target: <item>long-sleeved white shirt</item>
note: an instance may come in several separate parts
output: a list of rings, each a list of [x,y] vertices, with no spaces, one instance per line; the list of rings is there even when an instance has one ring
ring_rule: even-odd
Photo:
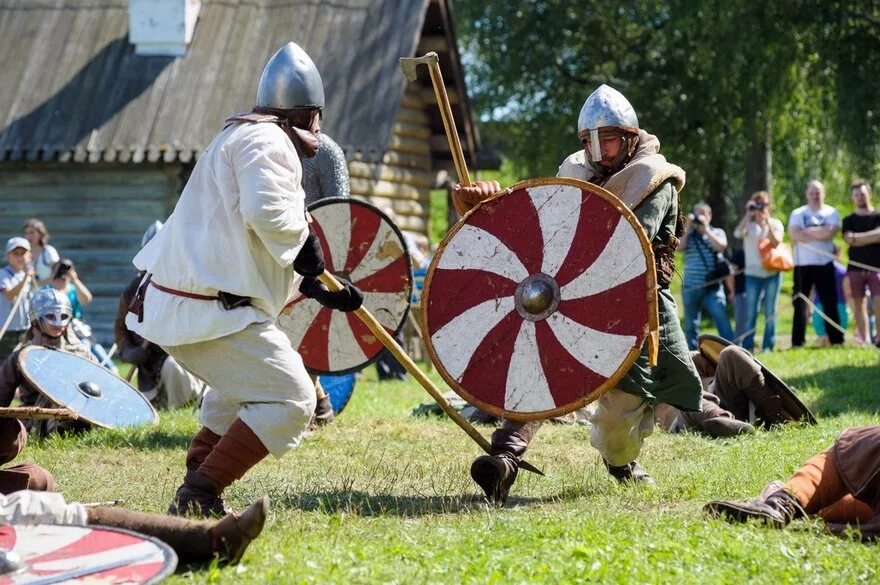
[[[220,302],[185,298],[170,294],[151,286],[147,290],[142,324],[130,313],[126,321],[127,327],[158,345],[180,345],[218,338],[241,330],[252,323],[274,320],[297,289],[300,280],[294,273],[292,265],[309,232],[304,207],[305,195],[301,185],[302,165],[291,141],[279,127],[271,123],[232,124],[218,134],[200,157],[172,214],[162,229],[133,260],[135,266],[150,273],[155,282],[165,287],[196,294],[213,296],[222,291],[252,298],[252,306],[225,311]]]

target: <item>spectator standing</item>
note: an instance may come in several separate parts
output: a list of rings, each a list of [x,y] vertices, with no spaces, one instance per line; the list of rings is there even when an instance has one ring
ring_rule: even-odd
[[[30,244],[35,271],[39,286],[41,286],[49,283],[54,265],[60,260],[59,254],[55,248],[48,244],[50,236],[45,224],[39,219],[33,218],[26,221],[23,227],[25,237]]]
[[[754,339],[759,307],[763,296],[765,323],[762,345],[763,351],[772,351],[775,347],[776,317],[776,306],[782,278],[781,272],[764,269],[758,244],[763,240],[769,240],[771,246],[776,247],[783,242],[785,229],[781,221],[771,216],[772,207],[770,195],[767,191],[760,191],[753,194],[746,205],[746,212],[734,232],[735,237],[742,239],[745,262],[744,266],[748,316],[745,334],[741,343],[742,347],[749,351],[754,351]]]
[[[807,204],[794,210],[789,217],[788,231],[794,243],[794,282],[793,297],[794,313],[792,331],[792,347],[799,347],[804,345],[808,309],[806,302],[797,295],[802,294],[809,297],[814,287],[828,318],[839,326],[838,302],[833,261],[834,257],[833,237],[841,226],[840,218],[836,209],[824,203],[825,187],[817,180],[812,180],[807,185],[805,192]],[[843,335],[837,328],[830,326],[827,332],[831,345],[843,343]]]
[[[847,268],[840,261],[841,248],[836,244],[834,244],[834,250],[835,258],[833,262],[835,274],[835,281],[838,303],[837,305],[841,328],[845,330],[848,328],[848,317],[847,306],[851,301],[851,296],[849,284],[847,278]],[[825,320],[818,312],[819,311],[827,314],[820,301],[814,289],[813,301],[818,311],[813,310],[812,319],[814,329],[818,338],[817,345],[822,346],[830,345]]]
[[[8,327],[0,342],[0,361],[5,359],[23,339],[29,327],[28,311],[29,305],[27,296],[28,292],[28,280],[34,276],[34,269],[31,263],[31,248],[27,239],[20,237],[13,237],[8,240],[5,249],[6,266],[0,269],[0,313],[0,329],[9,321]],[[25,296],[21,299],[16,308],[16,302],[21,294]]]
[[[727,266],[722,255],[727,246],[727,237],[723,229],[711,225],[712,212],[710,206],[705,203],[698,203],[693,208],[693,212],[687,216],[685,223],[685,231],[677,247],[684,252],[684,272],[682,293],[684,308],[684,329],[688,347],[692,350],[696,349],[703,309],[710,315],[721,337],[731,340],[735,337],[729,321],[723,279],[729,271],[723,274],[717,269],[721,265]]]
[[[744,333],[748,330],[748,304],[746,290],[746,277],[744,272],[745,266],[745,253],[743,247],[739,246],[732,251],[730,261],[732,274],[728,281],[728,285],[731,292],[729,299],[733,303],[735,328],[735,343],[740,344]]]
[[[843,239],[849,246],[849,257],[850,263],[847,269],[847,277],[850,287],[857,334],[862,340],[871,341],[866,299],[866,290],[870,291],[874,316],[880,324],[880,273],[876,272],[880,269],[880,214],[874,208],[871,201],[872,193],[870,185],[864,180],[858,179],[851,184],[851,194],[855,211],[842,220]],[[880,335],[874,342],[880,345]]]

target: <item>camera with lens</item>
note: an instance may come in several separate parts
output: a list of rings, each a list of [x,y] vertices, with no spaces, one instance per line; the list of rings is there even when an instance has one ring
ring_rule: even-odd
[[[747,205],[747,209],[752,212],[761,210],[765,209],[765,205],[763,203],[749,202]]]
[[[58,263],[55,269],[55,274],[54,278],[61,278],[68,274],[72,270],[74,266],[72,261],[68,259],[61,259]]]

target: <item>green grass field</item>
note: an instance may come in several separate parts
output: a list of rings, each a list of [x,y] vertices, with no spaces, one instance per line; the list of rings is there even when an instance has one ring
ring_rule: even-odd
[[[487,508],[467,472],[478,449],[455,425],[441,418],[412,418],[409,411],[428,397],[413,381],[378,384],[371,368],[361,377],[351,403],[334,424],[314,435],[281,460],[266,460],[227,492],[230,503],[240,509],[259,494],[269,493],[274,509],[266,530],[237,568],[185,567],[169,582],[252,583],[522,583],[526,582],[713,583],[846,583],[880,581],[879,548],[825,535],[817,523],[801,522],[782,532],[754,526],[733,526],[707,519],[700,509],[710,498],[754,496],[770,480],[783,478],[810,455],[828,446],[843,427],[878,422],[880,357],[868,349],[840,348],[781,352],[764,355],[765,362],[796,386],[822,420],[817,427],[787,428],[734,440],[713,440],[694,435],[670,435],[658,431],[648,441],[640,460],[658,481],[654,490],[618,486],[607,476],[589,442],[587,427],[545,426],[527,457],[546,472],[546,478],[522,473],[506,509]],[[186,445],[198,427],[196,413],[188,409],[163,414],[159,427],[126,431],[93,431],[83,436],[32,442],[20,460],[34,460],[52,471],[69,500],[96,501],[123,498],[129,508],[163,512],[181,478]]]

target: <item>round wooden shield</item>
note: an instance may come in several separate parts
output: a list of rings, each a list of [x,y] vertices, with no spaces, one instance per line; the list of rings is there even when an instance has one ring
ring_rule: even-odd
[[[314,221],[312,226],[320,241],[328,271],[351,282],[364,293],[363,305],[393,337],[403,326],[409,306],[412,284],[411,264],[402,233],[388,217],[376,207],[364,201],[346,198],[329,198],[318,201],[309,208]],[[278,320],[279,327],[286,332],[309,372],[321,374],[339,374],[357,371],[374,361],[384,349],[383,345],[354,313],[346,313],[325,308],[314,300],[301,297],[295,301],[289,315],[284,313]]]
[[[336,415],[340,414],[352,397],[356,382],[356,377],[354,373],[339,375],[324,375],[319,377],[321,386],[327,394],[330,400],[333,410]]]
[[[177,555],[168,545],[154,538],[115,528],[45,524],[29,525],[6,525],[0,525],[0,552],[7,568],[20,564],[20,570],[0,576],[0,584],[27,583],[108,583],[147,584],[158,583],[173,573],[177,564]]]
[[[148,400],[135,388],[103,367],[87,359],[62,351],[39,346],[28,346],[19,353],[19,365],[23,376],[31,386],[53,402],[76,412],[83,421],[105,428],[116,428],[158,423],[158,415]]]
[[[428,352],[446,382],[467,402],[496,416],[518,420],[536,420],[566,414],[596,399],[623,377],[637,357],[649,332],[650,312],[656,312],[656,277],[650,245],[635,215],[614,195],[592,184],[574,178],[531,179],[516,184],[474,208],[447,234],[430,266],[423,299],[423,326]]]
[[[795,422],[805,422],[812,425],[818,424],[814,415],[791,388],[773,372],[753,356],[756,362],[761,368],[767,386],[781,398],[783,415],[789,420]],[[708,334],[698,336],[698,348],[701,354],[717,366],[721,350],[734,344],[719,336]]]

